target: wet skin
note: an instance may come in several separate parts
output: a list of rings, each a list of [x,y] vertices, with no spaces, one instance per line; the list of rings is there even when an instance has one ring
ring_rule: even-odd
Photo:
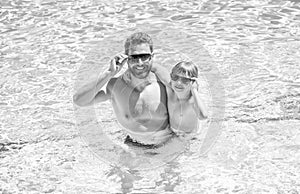
[[[192,81],[190,82],[185,83],[182,81],[184,76],[186,75],[179,75],[181,74],[177,75],[182,77],[175,81],[173,80],[170,81],[171,88],[167,87],[168,93],[168,104],[170,119],[170,121],[172,128],[189,133],[198,129],[198,117],[193,107],[194,105],[194,100],[191,96]],[[187,100],[180,100],[180,98],[185,99],[189,99]]]
[[[131,133],[136,133],[141,134],[141,131],[145,135],[149,134],[149,141],[151,138],[151,134],[146,132],[153,132],[165,130],[168,131],[170,130],[165,128],[168,126],[168,115],[166,106],[167,98],[165,87],[162,83],[158,82],[154,73],[150,72],[152,64],[152,59],[144,61],[140,58],[138,63],[132,63],[128,62],[129,82],[127,81],[128,75],[124,80],[124,76],[113,78],[108,82],[107,89],[111,96],[112,105],[116,116],[119,123]],[[150,49],[148,44],[143,44],[141,45],[133,46],[129,51],[128,56],[132,55],[147,54],[151,53]]]

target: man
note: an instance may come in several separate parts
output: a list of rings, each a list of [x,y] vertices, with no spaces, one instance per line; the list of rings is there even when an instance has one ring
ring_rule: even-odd
[[[95,102],[102,102],[110,99],[118,122],[126,129],[129,135],[124,142],[154,147],[162,144],[172,137],[172,133],[169,128],[167,106],[167,99],[165,87],[163,85],[151,71],[153,60],[153,43],[151,37],[147,34],[139,32],[131,35],[125,42],[125,54],[118,54],[111,60],[109,68],[101,75],[97,81],[89,84],[80,89],[74,96],[74,103],[80,106],[85,106],[93,104]],[[121,69],[126,62],[128,64],[128,68],[123,74],[118,77],[114,77]],[[102,88],[107,84],[105,89]]]

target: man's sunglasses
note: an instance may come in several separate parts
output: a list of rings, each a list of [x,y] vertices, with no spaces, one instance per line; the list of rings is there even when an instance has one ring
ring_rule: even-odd
[[[151,60],[152,56],[152,54],[140,54],[136,55],[129,55],[128,58],[128,62],[131,63],[138,63],[141,58],[142,63],[143,62],[149,62],[147,61]]]
[[[172,74],[171,72],[170,77],[171,75],[171,80],[176,81],[179,79],[181,79],[181,80],[183,84],[187,84],[191,82],[192,81],[194,81],[194,79],[185,77],[179,76],[175,74]]]

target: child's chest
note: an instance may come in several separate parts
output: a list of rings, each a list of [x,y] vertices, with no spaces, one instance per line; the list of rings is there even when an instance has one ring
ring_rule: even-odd
[[[172,115],[175,118],[181,118],[183,117],[194,116],[195,112],[193,108],[192,104],[191,104],[187,102],[180,103],[177,101],[170,101],[172,100],[168,101],[168,108],[170,116]]]
[[[170,120],[171,127],[178,129],[187,130],[187,131],[196,129],[198,125],[198,119],[195,111],[194,110],[193,105],[190,101],[180,102],[177,100],[173,98],[170,98],[168,101],[168,108]]]

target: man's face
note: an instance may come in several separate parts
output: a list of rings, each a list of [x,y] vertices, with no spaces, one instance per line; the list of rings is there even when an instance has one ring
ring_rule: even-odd
[[[146,78],[151,70],[152,64],[152,55],[149,44],[145,43],[141,43],[143,44],[133,45],[131,45],[129,49],[128,56],[128,68],[129,70],[132,74],[134,76],[137,78],[142,79]]]

